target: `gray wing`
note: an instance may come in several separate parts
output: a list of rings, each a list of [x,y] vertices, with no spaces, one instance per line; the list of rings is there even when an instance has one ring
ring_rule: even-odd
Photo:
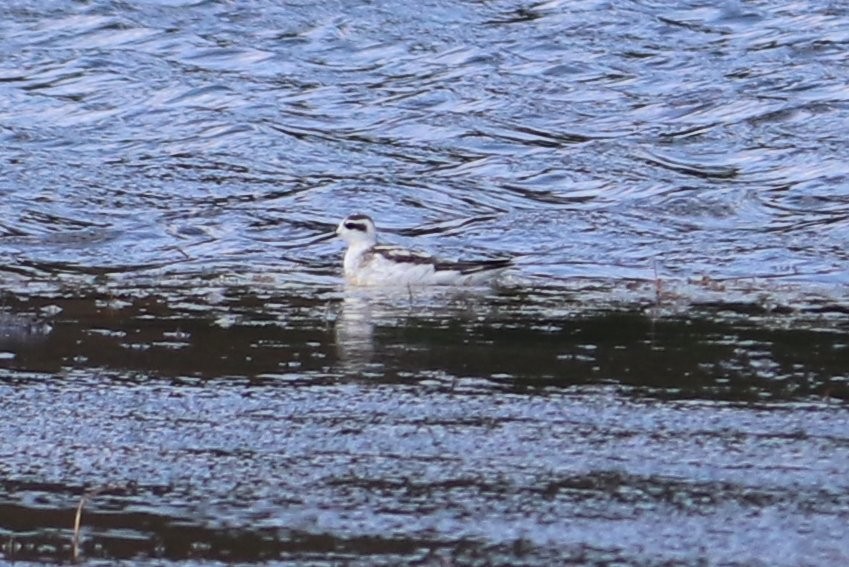
[[[435,269],[438,271],[444,270],[457,271],[463,274],[470,274],[502,269],[509,267],[512,263],[512,259],[507,258],[489,260],[471,261],[446,262],[440,261],[435,264]]]
[[[392,262],[405,263],[420,265],[425,264],[436,264],[437,262],[433,257],[425,253],[389,245],[378,245],[373,247],[369,252],[373,255],[380,256]]]
[[[436,271],[452,271],[464,274],[471,274],[507,268],[512,264],[512,260],[508,258],[474,261],[455,261],[457,262],[439,260],[425,253],[389,245],[377,245],[370,250],[372,254],[381,256],[391,261],[418,265],[427,264],[433,265]]]

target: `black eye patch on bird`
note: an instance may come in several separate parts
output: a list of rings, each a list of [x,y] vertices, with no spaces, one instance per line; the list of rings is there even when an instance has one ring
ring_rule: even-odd
[[[345,222],[344,225],[346,229],[353,230],[357,230],[367,232],[367,228],[364,223],[350,222]]]

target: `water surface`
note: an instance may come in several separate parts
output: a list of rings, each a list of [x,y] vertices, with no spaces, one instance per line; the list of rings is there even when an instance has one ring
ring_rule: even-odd
[[[186,563],[279,561],[360,564],[687,564],[839,565],[849,561],[847,481],[847,242],[849,235],[847,147],[849,9],[815,2],[483,2],[363,3],[57,0],[40,4],[7,1],[0,27],[0,412],[0,557],[7,562],[71,561],[74,514],[85,494],[77,561]],[[451,259],[513,254],[517,266],[497,290],[346,291],[340,283],[340,243],[311,243],[354,210],[374,215],[387,241],[417,246]]]

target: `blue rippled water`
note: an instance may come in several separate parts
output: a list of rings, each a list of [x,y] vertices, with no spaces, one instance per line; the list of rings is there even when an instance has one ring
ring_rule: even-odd
[[[0,251],[6,264],[134,269],[165,263],[180,271],[227,269],[233,256],[257,269],[271,264],[297,280],[300,273],[336,277],[337,246],[280,252],[274,243],[299,244],[353,210],[368,212],[401,238],[421,232],[440,237],[435,249],[451,257],[500,250],[519,255],[523,277],[651,278],[655,269],[668,278],[786,277],[844,285],[847,235],[847,59],[849,16],[839,5],[814,2],[572,2],[400,3],[144,2],[53,2],[9,2],[0,29],[0,122],[3,200]]]
[[[849,210],[849,4],[819,1],[448,1],[96,0],[7,1],[0,22],[0,561],[184,564],[286,562],[363,565],[604,565],[847,565],[849,348],[847,339]],[[505,285],[490,293],[352,291],[341,286],[341,244],[315,240],[354,210],[374,215],[388,239],[454,258],[511,254],[517,261]]]

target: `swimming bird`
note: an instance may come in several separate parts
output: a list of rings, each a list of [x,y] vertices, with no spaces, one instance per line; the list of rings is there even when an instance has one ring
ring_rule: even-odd
[[[461,285],[477,285],[493,283],[498,275],[512,264],[512,260],[507,258],[471,261],[443,261],[424,253],[396,246],[379,244],[375,223],[369,216],[362,214],[352,214],[341,221],[336,230],[336,235],[348,244],[343,261],[344,276],[348,284],[364,286]]]

